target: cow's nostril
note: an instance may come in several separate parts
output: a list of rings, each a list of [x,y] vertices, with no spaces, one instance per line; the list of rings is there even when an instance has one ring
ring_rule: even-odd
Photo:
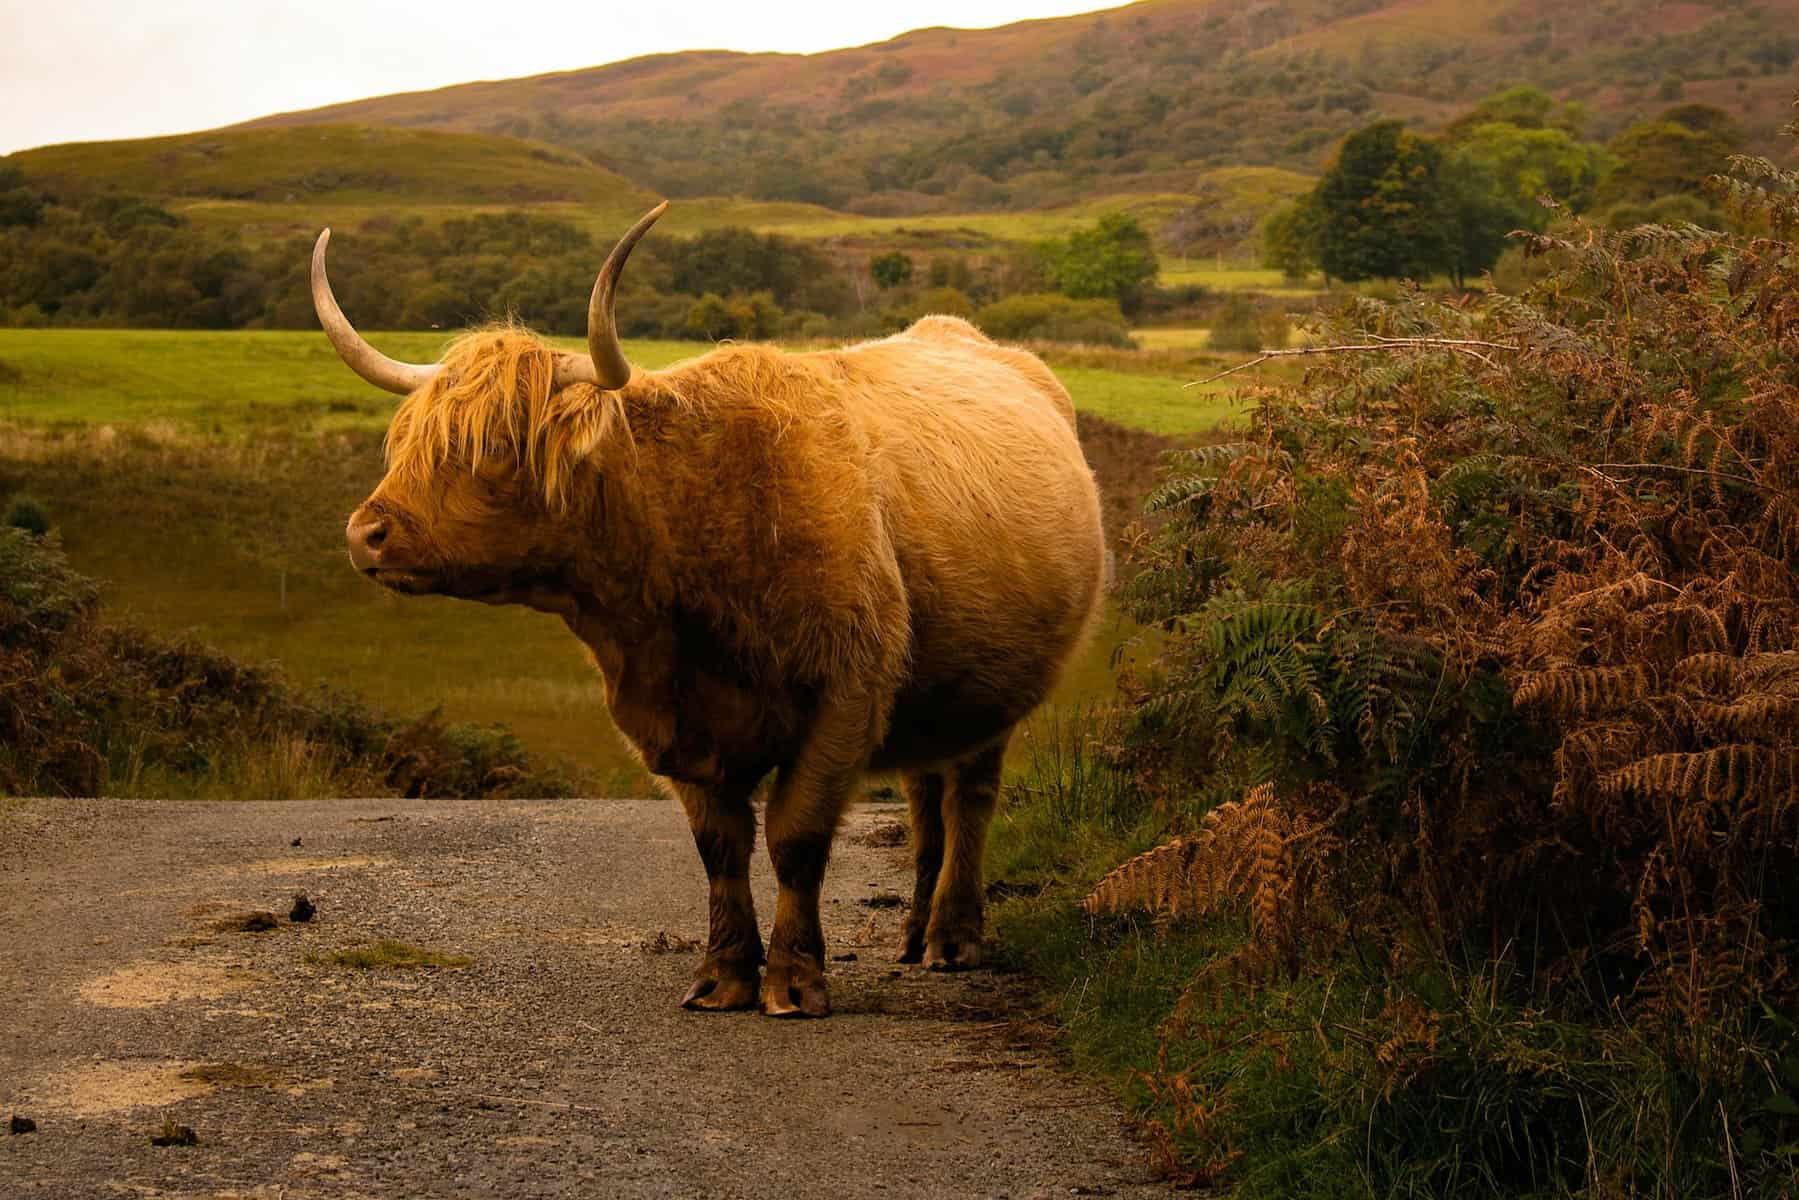
[[[359,570],[367,571],[380,566],[384,546],[389,530],[387,522],[379,518],[366,521],[352,521],[347,528],[346,533],[350,557],[354,566]]]

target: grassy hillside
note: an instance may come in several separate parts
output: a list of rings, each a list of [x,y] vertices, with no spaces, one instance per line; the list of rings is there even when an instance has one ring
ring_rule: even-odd
[[[316,232],[322,225],[348,231],[373,220],[417,217],[432,226],[478,213],[522,211],[570,222],[605,246],[656,200],[651,193],[565,149],[508,137],[357,125],[224,131],[136,141],[79,143],[24,151],[8,159],[43,189],[69,202],[108,192],[148,197],[197,225],[238,230],[256,242]],[[740,227],[875,252],[891,249],[988,249],[1065,235],[1111,213],[1128,212],[1156,234],[1200,204],[1235,256],[1241,258],[1262,214],[1311,186],[1312,177],[1280,168],[1222,167],[1199,172],[1184,192],[1095,194],[1062,204],[1005,211],[944,212],[913,216],[868,216],[801,201],[756,200],[736,195],[680,199],[657,228],[660,236],[686,236],[723,227]]]
[[[361,125],[334,125],[251,132],[230,130],[150,139],[58,145],[20,152],[8,159],[31,177],[70,197],[109,191],[214,204],[275,203],[314,205],[445,203],[515,205],[560,200],[636,214],[654,200],[644,189],[566,149],[506,137]]]
[[[1041,207],[1100,192],[1189,191],[1200,168],[1247,163],[1311,170],[1336,138],[1382,114],[1438,123],[1494,90],[1525,81],[1586,105],[1601,137],[1675,99],[1715,103],[1740,114],[1757,148],[1770,150],[1791,99],[1797,1],[1605,0],[1578,6],[1531,0],[1288,0],[1248,6],[1225,0],[1144,0],[1110,11],[978,31],[927,28],[875,45],[806,56],[704,52],[654,56],[587,70],[363,100],[254,122],[273,127],[347,121],[510,134],[565,145],[669,195],[744,194],[764,200],[800,200],[888,215]]]

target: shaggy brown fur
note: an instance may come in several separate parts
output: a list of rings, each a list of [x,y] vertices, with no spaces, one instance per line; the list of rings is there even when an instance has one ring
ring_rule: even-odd
[[[560,614],[593,654],[619,729],[686,808],[711,885],[711,939],[687,1004],[710,1009],[755,1004],[763,951],[746,876],[755,829],[749,796],[765,774],[777,774],[764,822],[779,889],[759,1003],[771,1015],[828,1013],[816,897],[841,809],[865,770],[903,770],[914,817],[919,896],[903,957],[947,970],[980,962],[980,861],[1005,744],[1012,728],[1047,694],[1098,609],[1106,560],[1096,489],[1074,434],[1072,403],[1052,374],[1031,354],[993,344],[965,321],[933,316],[886,340],[810,355],[733,345],[603,393],[583,385],[552,391],[556,351],[513,327],[475,332],[453,345],[437,378],[404,401],[390,429],[388,477],[350,520],[367,573],[395,589],[528,604]]]

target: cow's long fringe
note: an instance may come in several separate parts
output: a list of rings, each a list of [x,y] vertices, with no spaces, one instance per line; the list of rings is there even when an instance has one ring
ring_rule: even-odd
[[[521,469],[536,483],[552,511],[566,510],[572,497],[571,485],[578,463],[614,437],[634,451],[621,394],[578,383],[557,391],[553,383],[557,352],[527,330],[511,323],[481,328],[456,338],[442,358],[443,368],[427,386],[404,399],[387,435],[386,452],[390,471],[414,487],[425,487],[446,464],[475,473],[496,456]]]

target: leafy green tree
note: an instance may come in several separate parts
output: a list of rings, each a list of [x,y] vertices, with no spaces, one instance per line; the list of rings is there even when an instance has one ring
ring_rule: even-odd
[[[1528,128],[1504,122],[1488,122],[1465,130],[1447,147],[1451,163],[1469,172],[1484,176],[1498,192],[1500,201],[1516,209],[1518,226],[1539,230],[1546,225],[1547,214],[1537,200],[1546,193],[1578,212],[1590,206],[1606,165],[1605,151],[1593,144],[1580,141],[1564,130],[1550,127]]]
[[[1722,108],[1700,103],[1689,103],[1670,108],[1662,113],[1658,119],[1684,126],[1696,133],[1713,135],[1735,150],[1740,148],[1745,138],[1743,127],[1737,117]]]
[[[786,308],[824,308],[812,300],[822,281],[837,276],[830,261],[821,251],[806,243],[776,235],[761,235],[741,227],[726,227],[705,232],[689,239],[666,239],[656,245],[657,256],[668,268],[670,289],[692,295],[770,292],[777,303]]]
[[[1497,121],[1463,128],[1457,138],[1447,141],[1443,172],[1445,229],[1448,237],[1446,266],[1459,287],[1470,275],[1491,269],[1504,251],[1507,236],[1514,230],[1544,231],[1552,213],[1539,202],[1545,194],[1580,212],[1591,204],[1605,165],[1603,149],[1579,141],[1563,129],[1545,126],[1528,128]]]
[[[0,229],[19,226],[35,227],[41,219],[43,206],[41,199],[30,186],[22,170],[12,164],[0,163]]]
[[[1276,210],[1264,221],[1262,230],[1263,262],[1269,267],[1281,270],[1289,279],[1299,279],[1319,268],[1322,236],[1322,214],[1315,192],[1308,192]]]
[[[753,293],[737,293],[727,299],[727,308],[734,321],[731,336],[740,338],[765,339],[775,337],[779,332],[783,313],[768,291],[761,291]]]
[[[1680,193],[1703,194],[1706,179],[1725,170],[1736,145],[1713,128],[1699,130],[1665,119],[1634,124],[1616,136],[1608,146],[1614,165],[1598,189],[1598,201],[1603,207],[1623,203],[1645,203],[1662,196]]]
[[[1347,137],[1315,190],[1321,223],[1319,262],[1327,273],[1350,282],[1370,278],[1426,277],[1452,262],[1447,216],[1448,197],[1441,150],[1437,144],[1407,131],[1400,121],[1382,121]]]
[[[1457,156],[1446,162],[1443,173],[1446,258],[1444,264],[1457,287],[1464,286],[1468,276],[1490,270],[1498,261],[1511,231],[1524,228],[1541,228],[1548,211],[1539,204],[1515,196],[1493,167],[1474,159]]]
[[[733,335],[736,319],[724,298],[715,293],[707,293],[694,302],[688,312],[685,322],[685,332],[692,337],[709,341],[716,341]]]
[[[869,267],[871,276],[882,289],[890,289],[907,283],[912,277],[914,269],[913,260],[904,252],[895,250],[871,257]]]
[[[1030,339],[1128,347],[1133,345],[1122,311],[1116,301],[1105,299],[1076,300],[1057,293],[1008,296],[980,309],[975,322],[990,335],[1006,339]]]
[[[725,298],[715,293],[707,293],[694,302],[687,313],[684,332],[689,336],[712,341],[734,338],[768,338],[778,333],[782,312],[768,292],[737,293]]]
[[[1115,299],[1126,312],[1136,312],[1147,284],[1155,278],[1160,268],[1148,233],[1133,215],[1115,212],[1102,217],[1095,226],[1040,245],[1039,251],[1047,277],[1058,292],[1075,299]]]
[[[1512,125],[1520,129],[1556,129],[1577,137],[1586,122],[1586,109],[1576,101],[1562,104],[1540,89],[1526,85],[1512,88],[1488,96],[1450,124],[1444,131],[1445,138],[1452,141],[1459,140],[1468,133],[1484,125],[1496,123]]]

